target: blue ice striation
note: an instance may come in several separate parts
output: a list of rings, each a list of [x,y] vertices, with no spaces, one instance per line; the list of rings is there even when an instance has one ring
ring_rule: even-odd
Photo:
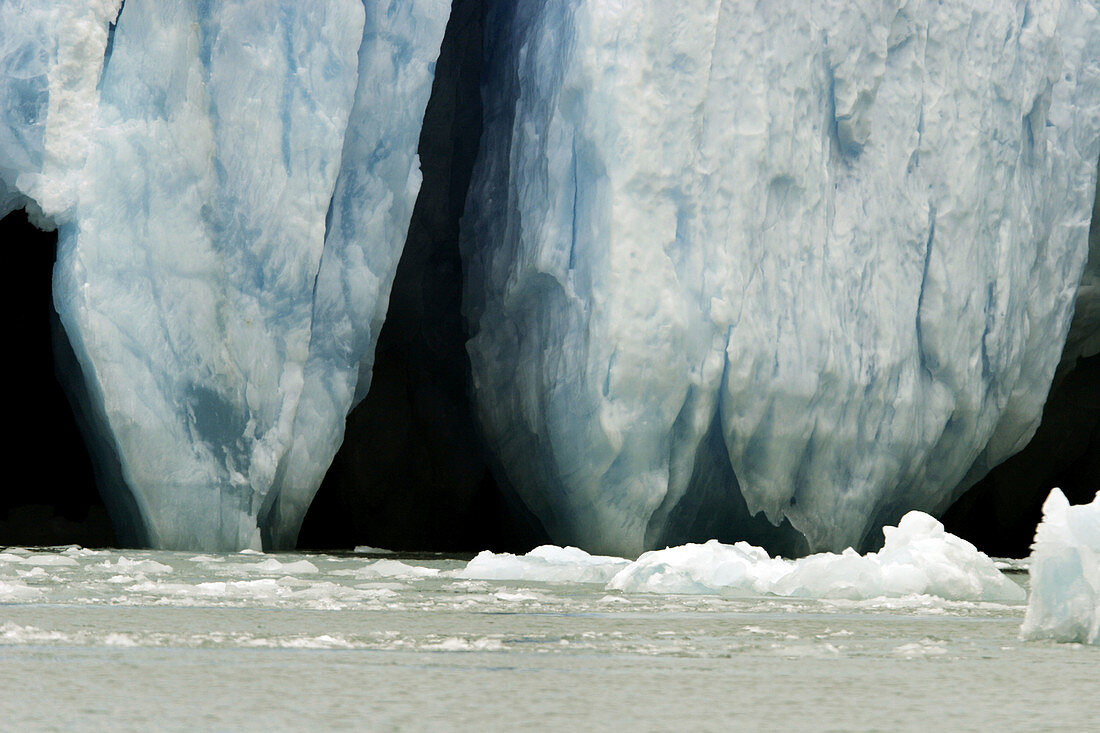
[[[874,545],[880,528],[911,510],[942,512],[968,484],[1025,445],[1036,427],[1070,324],[1086,258],[1100,144],[1100,13],[1094,0],[840,1],[788,4],[687,0],[677,3],[615,3],[598,0],[534,0],[496,5],[490,10],[482,149],[464,217],[465,304],[475,399],[487,439],[512,487],[557,542],[622,556],[720,531],[739,539],[775,525],[776,542],[817,551]]]
[[[53,298],[82,374],[79,410],[94,439],[100,481],[124,539],[163,548],[231,549],[292,546],[306,509],[343,437],[344,417],[369,386],[374,346],[421,178],[416,148],[450,4],[443,0],[332,0],[324,3],[230,0],[0,0],[0,215],[21,205],[60,235]]]

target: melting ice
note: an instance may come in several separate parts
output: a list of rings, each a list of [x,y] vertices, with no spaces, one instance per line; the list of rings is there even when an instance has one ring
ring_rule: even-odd
[[[1030,560],[1031,590],[1027,612],[1020,634],[1025,638],[1100,644],[1100,495],[1087,505],[1071,506],[1060,490],[1054,488],[1044,504],[1042,521],[1038,527]]]
[[[920,512],[909,512],[896,527],[884,527],[885,545],[881,551],[862,555],[849,548],[840,554],[822,553],[795,560],[771,557],[763,549],[741,542],[729,546],[713,540],[703,544],[690,544],[646,553],[633,562],[618,558],[593,556],[576,548],[540,547],[524,556],[483,552],[458,574],[466,578],[585,582],[605,582],[611,590],[648,593],[773,595],[803,598],[863,599],[925,595],[960,601],[1023,601],[1026,591],[999,571],[993,561],[970,543],[946,532],[937,520]]]

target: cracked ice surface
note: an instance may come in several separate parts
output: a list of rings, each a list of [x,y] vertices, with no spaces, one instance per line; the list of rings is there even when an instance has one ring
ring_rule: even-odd
[[[147,0],[63,2],[25,0],[0,4],[0,207],[30,205],[46,223],[60,226],[54,301],[84,376],[82,408],[99,445],[99,464],[118,467],[114,482],[104,488],[119,525],[120,506],[131,506],[120,534],[158,547],[220,549],[292,545],[306,509],[342,437],[345,414],[369,384],[372,352],[420,180],[416,144],[449,7],[445,0],[285,3],[262,0],[218,0],[203,4]]]
[[[1095,2],[823,2],[787,8],[693,0],[674,4],[547,0],[496,8],[488,23],[498,39],[487,55],[486,134],[467,209],[464,249],[472,370],[481,420],[509,480],[556,541],[617,555],[696,537],[739,501],[776,524],[786,519],[814,551],[867,545],[881,526],[911,509],[942,511],[965,484],[1025,445],[1035,427],[1066,336],[1085,259],[1100,140],[1100,15]]]

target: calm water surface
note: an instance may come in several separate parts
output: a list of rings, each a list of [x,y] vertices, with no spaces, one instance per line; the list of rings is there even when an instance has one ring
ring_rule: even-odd
[[[287,554],[202,555],[164,552],[12,549],[0,550],[0,728],[75,730],[311,729],[406,730],[1099,730],[1100,721],[1100,648],[1018,641],[1023,605],[947,602],[925,597],[864,602],[621,594],[597,585],[463,580],[449,575],[466,564],[460,559],[430,556]]]

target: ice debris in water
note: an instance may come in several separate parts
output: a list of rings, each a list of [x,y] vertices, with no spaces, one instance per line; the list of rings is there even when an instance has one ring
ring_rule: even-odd
[[[545,545],[536,548],[525,555],[519,556],[507,553],[496,554],[484,550],[470,562],[467,567],[457,573],[461,578],[487,580],[523,580],[549,582],[607,582],[619,571],[630,564],[628,560],[615,557],[593,555],[574,547],[559,547]]]
[[[1021,629],[1021,636],[1026,639],[1051,639],[1062,642],[1076,642],[1100,645],[1100,494],[1090,504],[1071,506],[1060,489],[1053,489],[1043,506],[1043,518],[1037,529],[1030,560],[1031,592],[1026,616]]]
[[[460,577],[493,580],[608,582],[608,588],[621,591],[681,594],[713,594],[778,595],[787,597],[858,599],[928,595],[959,601],[1024,601],[1026,591],[996,569],[994,562],[968,542],[946,532],[942,524],[927,514],[914,511],[905,515],[896,527],[884,527],[885,543],[882,551],[861,555],[850,548],[839,554],[822,553],[795,560],[769,556],[764,550],[744,542],[728,545],[712,540],[704,544],[690,544],[646,553],[633,562],[618,558],[593,556],[575,548],[540,547],[523,557],[483,552],[458,573]]]

